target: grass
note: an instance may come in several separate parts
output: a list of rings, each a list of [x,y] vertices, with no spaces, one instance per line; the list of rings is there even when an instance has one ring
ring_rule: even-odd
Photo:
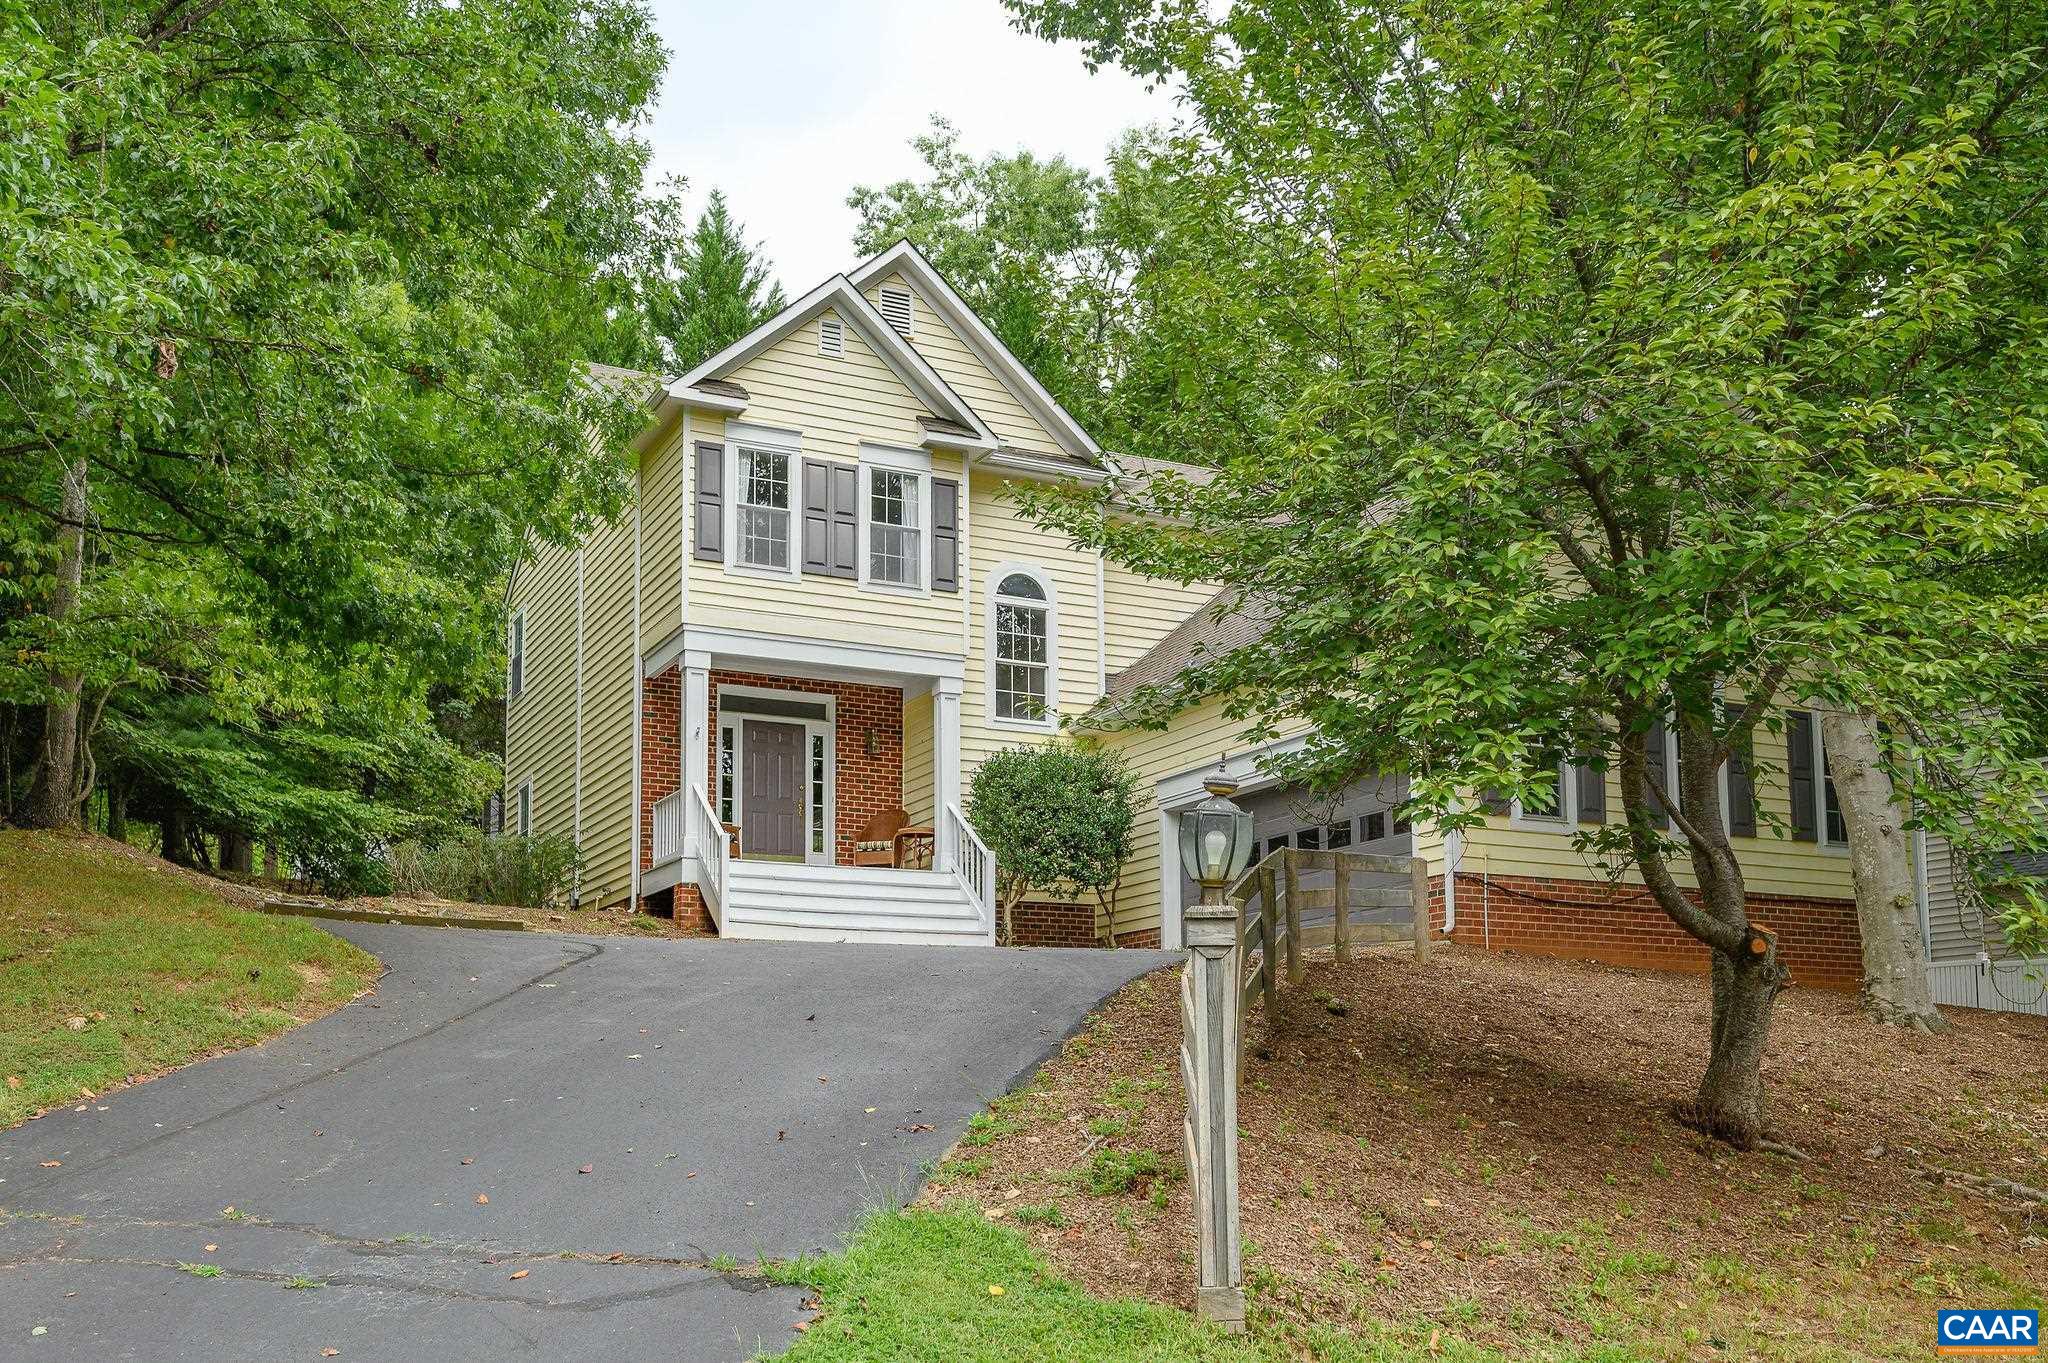
[[[153,1074],[219,1051],[253,1044],[345,1002],[371,982],[376,961],[356,947],[299,920],[238,910],[194,880],[98,839],[0,830],[0,1127],[11,1125],[51,1106],[78,1102],[136,1076]]]
[[[1115,1363],[1504,1363],[1510,1356],[1468,1342],[1427,1322],[1404,1327],[1367,1324],[1350,1332],[1291,1326],[1262,1312],[1253,1286],[1250,1336],[1229,1337],[1178,1310],[1138,1300],[1094,1297],[1053,1272],[1019,1234],[988,1222],[970,1206],[873,1213],[843,1254],[763,1264],[764,1277],[816,1292],[822,1313],[782,1356],[789,1363],[1027,1363],[1050,1359]],[[1638,1356],[1624,1346],[1596,1345],[1583,1353],[1570,1347],[1543,1350],[1544,1363],[1634,1363]]]

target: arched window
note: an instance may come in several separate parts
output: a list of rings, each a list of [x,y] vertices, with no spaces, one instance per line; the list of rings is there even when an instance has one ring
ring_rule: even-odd
[[[1004,564],[994,573],[990,615],[989,684],[993,718],[1000,722],[1050,728],[1055,722],[1058,708],[1056,607],[1049,577],[1033,567]]]

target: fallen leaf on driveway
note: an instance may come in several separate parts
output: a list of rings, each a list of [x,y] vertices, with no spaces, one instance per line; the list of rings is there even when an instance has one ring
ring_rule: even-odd
[[[41,1162],[41,1167],[46,1168],[52,1168],[61,1167],[61,1161],[57,1160],[49,1160]]]
[[[624,1256],[623,1252],[613,1252],[607,1256],[607,1262],[617,1262],[623,1260]]]
[[[210,1253],[217,1251],[217,1244],[208,1243],[203,1248],[205,1252]]]
[[[579,1167],[577,1171],[579,1175],[588,1175],[594,1172],[594,1166],[590,1164],[586,1164]]]
[[[327,1347],[322,1349],[321,1353],[323,1357],[333,1357],[339,1354],[339,1349],[331,1347]]]
[[[487,1194],[479,1193],[475,1199],[476,1203],[481,1204],[488,1204],[489,1200]]]
[[[917,1123],[908,1125],[899,1125],[896,1129],[903,1132],[914,1133],[927,1133],[933,1131],[933,1124],[923,1123]]]
[[[698,1171],[692,1170],[685,1175],[686,1179],[695,1179],[698,1175]]]
[[[464,1157],[460,1160],[460,1164],[465,1165],[469,1165],[473,1163],[473,1157]]]
[[[530,1270],[525,1269],[521,1269],[514,1272],[510,1275],[510,1280],[518,1280],[526,1278]]]

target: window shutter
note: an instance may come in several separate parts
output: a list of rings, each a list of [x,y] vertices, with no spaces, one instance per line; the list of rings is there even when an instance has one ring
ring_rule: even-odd
[[[831,479],[830,574],[853,579],[858,576],[858,514],[861,471],[857,466],[833,464],[828,466]]]
[[[1667,730],[1662,718],[1655,721],[1644,738],[1647,775],[1657,788],[1669,791],[1672,785],[1667,760]],[[1670,828],[1670,819],[1659,797],[1653,792],[1650,797],[1654,823],[1660,828]]]
[[[695,523],[693,553],[696,558],[723,560],[723,500],[722,489],[724,458],[724,446],[714,443],[699,443],[696,447]]]
[[[1583,823],[1604,823],[1606,819],[1605,774],[1586,760],[1574,764],[1577,789],[1577,821]]]
[[[931,566],[931,584],[934,590],[954,592],[959,591],[959,486],[956,480],[933,478],[931,482],[932,561]]]
[[[823,461],[805,459],[802,466],[802,500],[801,568],[804,573],[828,574],[832,572],[831,545],[831,466]]]
[[[1787,769],[1793,836],[1796,841],[1818,842],[1816,798],[1816,758],[1812,713],[1801,710],[1787,711],[1787,736],[1788,750]]]
[[[1509,797],[1497,790],[1490,789],[1481,792],[1480,803],[1487,812],[1495,814],[1505,814],[1510,811],[1511,803]]]
[[[1755,792],[1750,750],[1746,739],[1731,753],[1727,766],[1728,815],[1730,835],[1756,837],[1757,829]]]

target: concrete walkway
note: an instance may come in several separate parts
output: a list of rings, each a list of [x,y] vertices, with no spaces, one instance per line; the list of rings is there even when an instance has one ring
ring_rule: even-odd
[[[373,996],[276,1040],[0,1134],[0,1357],[61,1360],[270,1359],[474,1359],[739,1360],[787,1346],[801,1294],[707,1266],[720,1254],[742,1262],[834,1247],[864,1209],[905,1200],[977,1109],[1039,1063],[1109,991],[1172,958],[1161,953],[671,942],[349,924],[336,930],[381,957],[388,970]],[[180,1264],[216,1264],[219,1275],[199,1276]]]

